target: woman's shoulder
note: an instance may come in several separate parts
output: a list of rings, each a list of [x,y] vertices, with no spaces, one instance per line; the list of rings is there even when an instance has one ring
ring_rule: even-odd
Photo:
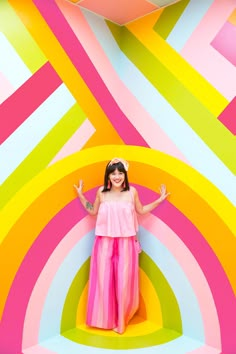
[[[130,185],[130,191],[133,193],[137,193],[137,190],[134,186]]]
[[[137,194],[137,190],[134,186],[130,185],[130,191],[132,194],[134,198]]]

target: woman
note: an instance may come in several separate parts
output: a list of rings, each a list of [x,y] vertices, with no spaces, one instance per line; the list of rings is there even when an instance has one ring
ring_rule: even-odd
[[[113,158],[106,166],[104,178],[104,185],[98,189],[94,203],[90,203],[85,197],[83,193],[83,181],[80,181],[79,186],[74,186],[81,202],[90,215],[96,215],[95,239],[91,256],[87,313],[86,324],[90,326],[106,329],[112,329],[121,335],[124,332],[128,323],[138,309],[139,301],[139,274],[138,255],[140,251],[138,242],[136,236],[138,228],[137,214],[145,214],[150,212],[160,204],[168,195],[165,185],[161,185],[160,192],[160,197],[151,203],[146,205],[141,204],[137,190],[129,184],[127,172],[129,165],[123,158]]]

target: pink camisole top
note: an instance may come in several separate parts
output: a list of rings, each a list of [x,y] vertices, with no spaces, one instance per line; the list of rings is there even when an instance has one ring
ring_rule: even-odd
[[[136,235],[138,228],[138,223],[136,211],[135,211],[133,194],[130,190],[130,200],[126,200],[116,201],[106,200],[105,195],[102,201],[99,208],[96,222],[95,233],[98,236],[121,237],[127,237]]]

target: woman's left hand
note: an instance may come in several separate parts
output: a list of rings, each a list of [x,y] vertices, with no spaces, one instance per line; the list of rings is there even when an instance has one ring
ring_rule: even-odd
[[[162,183],[159,189],[160,193],[160,201],[162,201],[166,199],[170,194],[168,191],[167,193],[166,186],[163,184]]]

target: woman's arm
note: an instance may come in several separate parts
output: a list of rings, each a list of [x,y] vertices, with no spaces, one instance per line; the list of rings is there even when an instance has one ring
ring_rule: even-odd
[[[162,184],[160,187],[160,197],[152,202],[146,205],[142,205],[142,204],[140,201],[138,193],[136,189],[134,187],[134,198],[135,208],[138,214],[144,215],[150,212],[154,209],[164,200],[165,200],[170,193],[166,191],[166,186]]]
[[[93,204],[88,201],[85,197],[83,193],[83,182],[81,179],[79,182],[79,186],[75,185],[74,184],[74,188],[75,188],[81,203],[86,210],[90,215],[97,215],[99,206],[100,204],[100,188],[97,192],[95,200]]]

